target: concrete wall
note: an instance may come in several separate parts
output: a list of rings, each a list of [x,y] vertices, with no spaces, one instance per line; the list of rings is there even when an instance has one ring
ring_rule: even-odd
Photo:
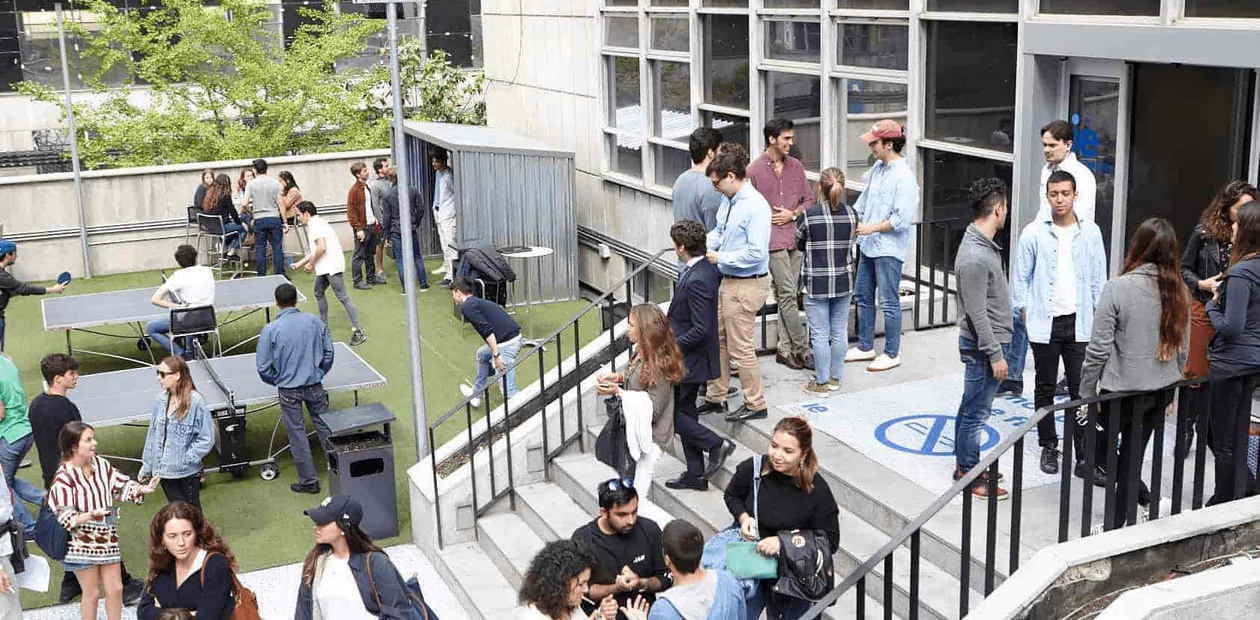
[[[190,204],[202,170],[209,167],[235,178],[247,160],[83,172],[84,211],[92,273],[96,276],[171,266],[174,248],[184,241],[186,208]],[[78,277],[84,274],[79,237],[75,186],[72,173],[54,174],[0,178],[0,219],[5,237],[18,242],[20,259],[13,269],[17,277],[32,280],[49,279],[65,269]],[[352,237],[344,215],[347,192],[352,183],[349,171],[350,164],[389,154],[384,150],[269,158],[271,175],[287,170],[293,174],[306,199],[325,209],[339,232],[344,248],[352,248]]]

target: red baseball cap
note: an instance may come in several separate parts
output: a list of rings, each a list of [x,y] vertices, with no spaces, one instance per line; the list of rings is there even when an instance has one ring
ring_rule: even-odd
[[[885,119],[877,122],[871,127],[869,131],[860,136],[860,140],[865,143],[869,143],[880,139],[890,139],[902,137],[904,136],[903,130],[900,124],[890,119]]]

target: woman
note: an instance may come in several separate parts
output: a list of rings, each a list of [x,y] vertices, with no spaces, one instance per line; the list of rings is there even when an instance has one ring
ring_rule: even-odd
[[[844,201],[845,175],[838,168],[828,168],[821,173],[818,185],[818,202],[806,211],[797,226],[796,247],[803,252],[803,270],[805,289],[805,309],[810,331],[816,376],[804,388],[808,393],[825,396],[840,389],[848,338],[848,323],[851,295],[851,246],[855,237],[857,216]]]
[[[518,593],[518,605],[513,620],[597,620],[601,617],[611,620],[617,613],[616,603],[611,595],[602,602],[601,609],[588,617],[582,612],[581,603],[587,593],[589,580],[597,560],[590,550],[570,540],[560,540],[547,543],[535,556],[530,563]]]
[[[651,441],[663,449],[669,447],[674,433],[673,412],[674,387],[685,375],[684,361],[667,318],[656,304],[644,303],[633,306],[628,317],[628,338],[635,346],[635,353],[624,373],[603,373],[598,376],[596,390],[599,394],[608,396],[622,394],[627,416],[628,433],[633,432],[632,408],[637,403],[651,403]],[[649,448],[637,460],[633,485],[645,497],[650,487],[654,467],[661,451]]]
[[[105,592],[105,605],[108,620],[121,619],[123,591],[120,567],[121,556],[116,526],[118,514],[115,504],[120,501],[142,504],[143,496],[154,491],[158,481],[156,477],[147,485],[139,484],[117,470],[106,460],[96,455],[97,443],[93,426],[75,420],[63,426],[59,435],[61,462],[48,493],[48,502],[63,527],[69,532],[68,551],[63,563],[65,569],[74,573],[82,589],[80,611],[82,620],[95,620],[102,586]]]
[[[227,175],[223,174],[217,176],[207,192],[201,207],[209,215],[219,216],[223,223],[223,229],[225,233],[236,233],[227,241],[230,249],[229,255],[235,256],[246,230],[233,203],[232,196],[231,180]]]
[[[353,620],[375,618],[410,620],[412,609],[404,581],[388,557],[360,528],[363,515],[362,505],[348,495],[336,495],[325,499],[319,506],[303,511],[313,520],[316,545],[304,561],[294,620]]]
[[[252,214],[248,208],[243,205],[244,200],[245,188],[248,182],[254,179],[256,175],[252,167],[247,166],[241,169],[235,184],[233,196],[233,202],[240,214],[240,217],[244,225],[249,228],[252,221]],[[252,245],[251,241],[247,240],[246,245]]]
[[[288,171],[282,171],[277,175],[281,185],[281,194],[279,198],[279,204],[282,218],[291,226],[294,222],[297,212],[296,205],[304,200],[299,188],[292,174]]]
[[[1107,516],[1113,528],[1123,527],[1130,507],[1141,502],[1141,492],[1135,493],[1129,477],[1140,477],[1141,462],[1153,431],[1163,421],[1164,413],[1174,396],[1174,389],[1164,389],[1180,380],[1187,356],[1188,341],[1189,294],[1179,274],[1177,238],[1172,224],[1162,217],[1143,221],[1131,238],[1122,274],[1105,285],[1095,311],[1093,328],[1081,370],[1081,396],[1087,398],[1111,392],[1144,392],[1119,402],[1121,427],[1117,430],[1121,445],[1117,473],[1117,492],[1114,512]],[[1108,411],[1098,417],[1105,426],[1110,420]],[[1130,469],[1130,459],[1137,459],[1137,470]],[[1097,442],[1106,442],[1101,432]],[[1132,427],[1135,420],[1141,428]]]
[[[1245,371],[1260,372],[1260,203],[1253,201],[1238,207],[1234,224],[1236,231],[1229,259],[1229,267],[1216,292],[1216,297],[1207,303],[1206,311],[1216,333],[1208,348],[1209,375]],[[1251,407],[1251,398],[1256,386],[1255,375],[1214,381],[1210,385],[1211,416],[1207,423],[1208,441],[1215,459],[1215,488],[1207,505],[1214,505],[1254,493],[1254,477],[1246,467],[1242,467],[1246,483],[1245,489],[1235,489],[1235,452],[1245,460],[1247,453],[1245,434]]]
[[[215,174],[213,169],[208,168],[203,170],[201,177],[201,182],[197,187],[191,204],[197,207],[201,207],[204,203],[206,194],[213,183],[215,179]]]
[[[182,357],[170,356],[163,359],[157,367],[158,383],[162,389],[153,406],[142,456],[139,478],[143,480],[151,475],[159,479],[168,502],[188,502],[200,509],[199,496],[202,461],[214,446],[214,422],[205,400],[195,388],[188,365]]]
[[[1238,208],[1254,199],[1256,188],[1244,181],[1233,181],[1219,190],[1201,216],[1199,224],[1195,227],[1187,241],[1181,264],[1181,275],[1192,296],[1189,357],[1185,372],[1185,378],[1207,377],[1208,371],[1207,347],[1215,332],[1205,310],[1206,303],[1211,300],[1220,284],[1220,278],[1227,266],[1231,249],[1232,227]],[[1196,430],[1201,431],[1206,420],[1198,420],[1199,411],[1205,407],[1206,386],[1200,386],[1188,392],[1193,402],[1187,409],[1188,417],[1181,454],[1188,454]]]
[[[235,607],[233,572],[237,569],[234,555],[196,506],[183,502],[168,504],[159,510],[151,522],[149,544],[149,570],[144,594],[138,603],[137,614],[139,620],[158,620],[161,610],[182,608],[195,612],[198,620],[227,620]]]
[[[762,459],[761,476],[757,505],[754,506],[753,477],[753,459],[749,458],[738,465],[725,494],[725,504],[739,526],[743,540],[758,541],[757,552],[769,557],[777,557],[780,551],[778,533],[783,530],[818,529],[826,531],[831,553],[835,554],[839,543],[838,507],[830,489],[818,470],[818,458],[812,447],[812,429],[807,421],[800,417],[784,417],[776,424],[769,446],[769,453]],[[774,579],[762,580],[758,590],[748,599],[747,618],[758,618],[764,609],[771,620],[796,620],[809,609],[811,602],[773,592]]]

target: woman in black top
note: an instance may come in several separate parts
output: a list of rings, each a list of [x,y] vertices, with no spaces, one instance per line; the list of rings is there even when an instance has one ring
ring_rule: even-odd
[[[201,207],[203,203],[208,190],[215,180],[215,174],[213,169],[208,168],[202,171],[201,182],[195,190],[193,200],[191,204],[197,207]]]
[[[246,229],[240,218],[232,199],[231,178],[224,174],[220,174],[215,179],[206,194],[202,207],[207,214],[219,216],[223,220],[225,233],[237,233],[227,241],[233,254],[239,248]]]
[[[819,529],[826,532],[832,555],[838,550],[839,540],[838,506],[828,485],[818,471],[818,458],[812,447],[812,429],[807,421],[800,417],[785,417],[778,422],[771,438],[768,455],[763,458],[758,507],[753,506],[753,462],[750,457],[738,466],[725,493],[726,505],[738,524],[745,540],[758,541],[757,551],[767,556],[779,556],[779,531],[798,529]],[[811,602],[778,594],[772,590],[775,580],[763,580],[758,591],[748,602],[747,618],[758,618],[764,608],[770,620],[796,620],[810,608]],[[760,523],[753,517],[759,513]]]
[[[195,610],[198,620],[227,620],[235,608],[234,580],[233,575],[237,565],[233,554],[198,508],[188,503],[178,502],[163,506],[151,522],[149,546],[149,569],[145,591],[138,604],[137,613],[138,620],[156,620],[162,609],[179,608]]]

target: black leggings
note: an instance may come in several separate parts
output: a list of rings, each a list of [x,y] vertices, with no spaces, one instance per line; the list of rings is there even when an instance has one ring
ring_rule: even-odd
[[[186,502],[194,505],[201,509],[199,496],[200,488],[200,474],[196,474],[187,477],[175,479],[161,479],[160,484],[167,499],[168,503]]]
[[[1239,458],[1245,461],[1248,455],[1248,447],[1245,439],[1242,445],[1237,445],[1237,440],[1240,436],[1245,438],[1250,417],[1252,395],[1258,385],[1254,375],[1215,381],[1210,386],[1210,417],[1208,422],[1209,442],[1215,461],[1215,482],[1214,491],[1207,504],[1214,505],[1255,493],[1255,478],[1243,463],[1244,485],[1242,489],[1236,489],[1236,463]],[[1224,370],[1212,365],[1211,374],[1224,373]]]

